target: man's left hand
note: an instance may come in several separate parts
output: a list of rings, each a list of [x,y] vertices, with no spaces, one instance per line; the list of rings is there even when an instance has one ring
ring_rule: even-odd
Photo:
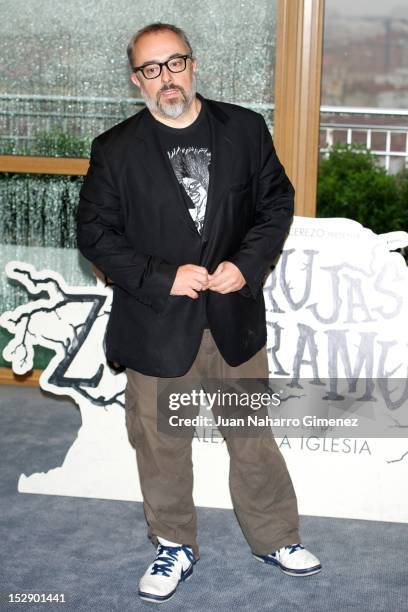
[[[223,294],[227,294],[231,292],[239,291],[246,283],[245,279],[238,267],[231,262],[225,261],[220,263],[214,273],[208,276],[209,280],[209,284],[208,289]]]

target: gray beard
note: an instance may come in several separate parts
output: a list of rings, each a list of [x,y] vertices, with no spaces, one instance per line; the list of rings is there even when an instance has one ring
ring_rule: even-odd
[[[186,94],[185,90],[178,87],[168,86],[167,89],[176,88],[181,94],[183,100],[175,102],[168,101],[163,104],[160,100],[160,91],[155,98],[149,98],[142,89],[141,92],[142,97],[148,109],[153,113],[155,113],[165,118],[170,118],[175,119],[177,118],[187,111],[196,95],[196,79],[194,74],[190,91]]]

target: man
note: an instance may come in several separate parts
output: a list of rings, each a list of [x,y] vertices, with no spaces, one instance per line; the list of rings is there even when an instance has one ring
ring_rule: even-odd
[[[101,135],[93,141],[90,168],[82,188],[78,219],[78,244],[82,253],[97,265],[113,283],[113,304],[106,336],[107,358],[127,368],[126,419],[130,443],[135,446],[149,536],[157,548],[156,556],[139,583],[139,596],[151,602],[163,602],[173,595],[179,582],[189,577],[199,556],[196,534],[196,516],[192,496],[191,438],[173,436],[158,432],[156,417],[157,390],[160,379],[217,378],[267,378],[266,329],[262,284],[280,253],[293,216],[293,189],[276,155],[266,124],[260,115],[237,106],[208,100],[196,93],[196,61],[185,33],[175,26],[160,23],[147,26],[134,35],[128,46],[132,82],[139,87],[147,108]],[[309,575],[321,571],[320,561],[299,543],[297,501],[286,465],[270,430],[267,436],[237,438],[224,431],[230,458],[230,489],[235,513],[255,558],[277,566],[290,575]]]

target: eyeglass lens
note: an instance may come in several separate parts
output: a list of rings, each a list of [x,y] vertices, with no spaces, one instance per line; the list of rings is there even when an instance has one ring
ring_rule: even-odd
[[[166,65],[169,70],[174,73],[180,72],[184,70],[186,66],[186,57],[177,57],[169,60],[163,63],[162,65]],[[143,73],[146,78],[156,78],[161,72],[162,66],[159,64],[150,64],[142,68]]]

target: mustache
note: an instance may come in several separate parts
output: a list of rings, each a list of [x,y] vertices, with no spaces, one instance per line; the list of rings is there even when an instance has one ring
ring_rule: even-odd
[[[184,90],[182,87],[169,83],[167,83],[162,86],[158,92],[158,96],[159,95],[163,92],[170,90],[174,90],[175,89],[179,91],[183,94],[184,94]]]

